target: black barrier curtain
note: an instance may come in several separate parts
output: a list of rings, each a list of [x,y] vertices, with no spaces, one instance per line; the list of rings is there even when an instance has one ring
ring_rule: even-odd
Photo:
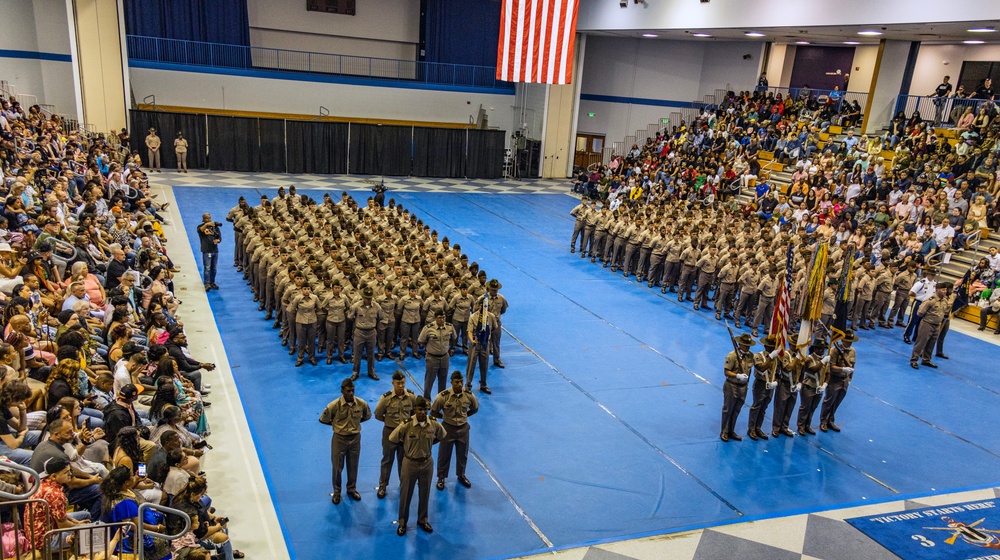
[[[347,172],[348,123],[342,123],[299,121],[288,120],[286,126],[287,173],[343,174]]]
[[[282,173],[286,171],[285,148],[285,121],[278,119],[259,119],[259,130],[260,136],[259,157],[254,171]]]
[[[208,115],[208,122],[209,168],[214,170],[233,171],[256,171],[259,154],[259,134],[257,125],[258,119],[254,118]]]
[[[147,170],[149,163],[145,141],[149,128],[156,128],[161,141],[160,155],[162,169],[176,169],[176,158],[173,146],[177,131],[181,132],[188,141],[187,165],[191,169],[206,169],[206,135],[204,114],[174,113],[132,110],[131,115],[130,144],[133,150],[137,150]]]
[[[468,148],[466,161],[465,176],[469,178],[485,178],[494,179],[502,176],[506,132],[490,130],[468,130]]]
[[[464,176],[464,169],[466,145],[466,129],[454,129],[424,128],[414,128],[413,135],[413,176],[457,178]]]
[[[350,135],[350,174],[409,176],[412,170],[412,127],[362,124],[351,124]]]

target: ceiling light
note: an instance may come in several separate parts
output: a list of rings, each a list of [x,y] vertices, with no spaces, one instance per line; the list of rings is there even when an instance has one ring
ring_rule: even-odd
[[[711,35],[706,33],[693,33],[692,36],[700,38],[704,38],[711,37]]]
[[[649,33],[646,33],[642,34],[643,37],[647,37],[654,38],[658,36],[657,34]]]
[[[796,44],[799,45],[807,45],[811,44],[810,42],[806,41],[796,41]]]
[[[973,45],[984,44],[985,41],[981,40],[964,40],[963,43],[966,44]]]
[[[764,33],[756,31],[749,31],[745,33],[746,36],[751,37],[764,37],[765,35]]]
[[[863,36],[878,36],[882,35],[882,31],[868,30],[863,30],[865,31],[860,31],[856,34]]]
[[[983,27],[981,28],[975,28],[969,29],[966,31],[973,33],[989,33],[996,32],[996,29],[992,27]]]
[[[861,44],[857,41],[844,41],[843,43],[847,45],[858,45]]]

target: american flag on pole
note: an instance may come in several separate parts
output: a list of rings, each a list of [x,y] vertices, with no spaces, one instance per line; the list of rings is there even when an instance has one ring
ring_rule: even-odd
[[[501,12],[500,41],[498,45],[497,79],[512,82],[567,84],[571,82],[578,0],[503,0]]]
[[[792,281],[792,268],[794,260],[793,244],[789,244],[787,252],[785,275],[780,279],[774,311],[769,331],[776,339],[776,348],[784,352],[788,338],[789,324],[791,319],[790,308],[790,297],[789,292]]]

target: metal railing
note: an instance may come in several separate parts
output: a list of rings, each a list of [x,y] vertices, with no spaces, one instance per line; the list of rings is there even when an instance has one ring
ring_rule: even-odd
[[[128,59],[135,61],[145,61],[231,69],[258,69],[362,77],[388,80],[503,89],[513,89],[514,84],[496,79],[496,67],[437,63],[312,52],[261,47],[212,43],[129,35],[127,39]]]
[[[979,106],[986,100],[966,98],[904,95],[899,95],[893,112],[894,115],[902,111],[907,118],[918,112],[923,120],[932,121],[936,124],[945,125],[951,124],[953,126],[957,123],[966,109],[971,109],[974,114],[978,111]]]
[[[839,113],[843,108],[845,103],[857,101],[863,112],[868,99],[868,92],[854,91],[843,91],[839,90],[835,91],[827,89],[809,88],[810,95],[819,98],[823,96],[835,98],[835,110]],[[788,98],[797,99],[805,88],[795,88],[769,87],[766,91],[776,94],[780,93],[783,97]]]

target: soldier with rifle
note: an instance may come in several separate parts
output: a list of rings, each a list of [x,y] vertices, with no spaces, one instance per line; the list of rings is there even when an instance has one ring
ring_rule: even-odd
[[[761,439],[768,440],[768,436],[760,429],[767,409],[772,399],[777,382],[776,381],[780,350],[776,348],[776,338],[773,334],[762,339],[764,350],[753,355],[754,373],[754,381],[752,389],[753,403],[750,409],[747,435],[754,441]]]
[[[815,435],[815,431],[811,427],[811,422],[816,409],[821,401],[829,379],[829,366],[831,358],[828,352],[829,347],[824,338],[818,338],[812,342],[809,349],[810,353],[805,359],[803,366],[803,373],[800,404],[797,424],[799,436]]]
[[[725,383],[723,387],[724,401],[723,406],[720,439],[726,443],[731,439],[741,442],[742,438],[734,431],[737,419],[746,399],[750,371],[753,364],[753,357],[749,349],[757,343],[749,334],[745,333],[736,338],[726,324],[734,350],[726,356],[724,364]]]
[[[846,394],[853,376],[856,359],[856,354],[852,344],[859,339],[852,330],[848,329],[842,339],[834,344],[830,354],[831,358],[830,367],[830,378],[829,385],[823,398],[820,415],[820,430],[826,433],[828,429],[838,433],[842,430],[835,423],[835,414]]]

